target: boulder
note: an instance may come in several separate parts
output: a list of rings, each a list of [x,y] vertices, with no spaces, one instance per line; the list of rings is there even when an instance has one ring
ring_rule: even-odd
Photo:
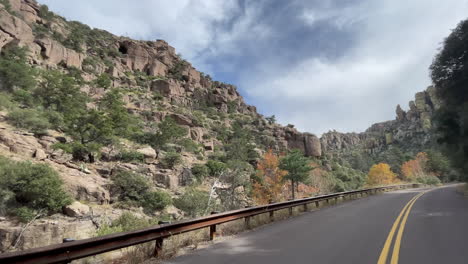
[[[180,114],[174,114],[176,113],[170,115],[170,117],[178,124],[183,126],[187,126],[191,127],[194,126],[194,125],[191,119],[185,116]]]
[[[90,211],[90,210],[89,206],[83,204],[77,201],[76,201],[71,204],[67,206],[66,205],[63,209],[64,214],[71,217],[77,217],[89,215]]]
[[[45,160],[47,157],[47,155],[44,150],[40,149],[36,149],[33,155],[33,157],[39,160]]]
[[[191,169],[187,168],[184,168],[181,173],[179,177],[179,185],[182,186],[186,186],[191,185],[194,181],[194,176],[192,173]]]
[[[0,49],[10,41],[14,39],[18,40],[21,45],[27,45],[33,42],[34,36],[31,27],[27,24],[21,19],[17,17],[10,14],[2,7],[2,10],[0,10],[0,32],[2,32],[3,37],[0,39],[3,39],[3,46],[0,46]],[[7,41],[5,34],[9,36]]]
[[[47,38],[35,39],[35,41],[41,48],[41,54],[46,60],[50,64],[54,64],[54,65],[58,64],[62,62],[68,67],[72,66],[81,69],[83,61],[85,57],[84,55],[73,50],[67,48],[58,42],[54,40]]]
[[[184,90],[182,86],[176,81],[171,79],[172,80],[154,80],[151,85],[151,91],[156,91],[160,93],[164,96],[169,97],[177,96],[181,96],[184,94]]]
[[[135,150],[139,153],[143,154],[145,158],[154,159],[157,157],[157,153],[156,152],[152,147],[149,146],[147,147],[142,148]]]
[[[204,130],[202,127],[194,127],[190,128],[190,135],[193,141],[201,142],[203,140]]]
[[[181,210],[172,205],[166,207],[163,212],[164,215],[168,215],[174,220],[179,220],[183,218],[184,214],[185,213]]]

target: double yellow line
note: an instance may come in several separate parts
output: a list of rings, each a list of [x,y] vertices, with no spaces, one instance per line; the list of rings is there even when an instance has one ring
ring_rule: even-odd
[[[414,197],[407,203],[398,216],[394,223],[386,240],[377,263],[378,264],[386,264],[393,238],[398,227],[399,226],[398,232],[395,240],[392,254],[390,264],[397,264],[398,262],[401,243],[402,237],[407,220],[411,209],[418,198],[419,198],[430,190],[419,193]],[[399,223],[402,218],[401,224]]]

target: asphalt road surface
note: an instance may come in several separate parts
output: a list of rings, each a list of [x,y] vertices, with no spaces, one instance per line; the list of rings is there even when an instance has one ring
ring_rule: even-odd
[[[350,201],[261,227],[250,232],[246,232],[233,238],[170,260],[166,263],[177,264],[188,263],[221,264],[239,263],[243,264],[322,263],[350,263],[361,264],[372,263],[383,264],[387,263],[416,264],[421,263],[468,264],[468,201],[453,185],[432,189],[414,189],[391,192]]]

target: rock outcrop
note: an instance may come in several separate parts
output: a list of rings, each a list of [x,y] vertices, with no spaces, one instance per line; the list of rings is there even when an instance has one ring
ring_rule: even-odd
[[[391,145],[398,145],[404,148],[421,150],[426,146],[432,144],[433,139],[431,131],[432,126],[431,119],[435,111],[439,106],[439,102],[435,95],[435,91],[434,87],[430,86],[425,91],[417,93],[414,101],[409,101],[409,111],[404,111],[399,104],[396,108],[396,119],[389,121],[374,124],[362,133],[341,133],[334,131],[323,134],[320,140],[323,149],[327,152],[337,152],[349,150],[356,148],[363,150],[370,153],[377,153],[385,149]]]

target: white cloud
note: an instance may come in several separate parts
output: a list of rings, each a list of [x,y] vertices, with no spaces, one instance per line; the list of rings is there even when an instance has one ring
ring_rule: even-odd
[[[246,1],[241,5],[235,0],[179,0],[165,1],[141,0],[137,1],[123,0],[82,0],[78,1],[38,0],[68,18],[81,21],[95,27],[103,28],[114,33],[142,39],[165,39],[197,67],[209,72],[223,69],[238,80],[237,84],[261,112],[270,115],[275,114],[281,123],[291,123],[304,130],[320,134],[330,129],[345,131],[362,131],[374,122],[393,119],[395,106],[400,103],[404,108],[414,95],[429,85],[428,68],[442,40],[468,13],[468,0],[411,0],[370,0],[348,1],[331,0],[315,1],[278,1],[283,5],[274,10],[264,11],[274,5],[268,1]],[[294,48],[291,43],[326,43],[335,49],[337,56],[330,56],[324,51],[305,52]],[[317,35],[311,33],[304,28],[318,29]],[[350,38],[339,38],[339,33],[353,36]],[[336,39],[334,34],[321,34],[330,31],[336,31]],[[243,62],[241,67],[236,64],[237,60]],[[291,16],[291,8],[296,12]]]
[[[360,10],[368,15],[359,24],[364,26],[358,31],[355,46],[343,56],[334,60],[328,60],[318,57],[305,59],[294,67],[288,69],[265,64],[264,75],[244,80],[242,84],[253,98],[261,98],[261,104],[275,103],[275,110],[280,122],[293,123],[303,130],[319,133],[332,129],[347,131],[362,131],[372,123],[393,119],[395,106],[400,103],[404,108],[416,92],[425,89],[430,83],[428,76],[428,68],[439,44],[455,25],[466,16],[468,9],[467,1],[449,0],[444,2],[423,0],[413,1],[388,0],[386,1],[376,1]]]

